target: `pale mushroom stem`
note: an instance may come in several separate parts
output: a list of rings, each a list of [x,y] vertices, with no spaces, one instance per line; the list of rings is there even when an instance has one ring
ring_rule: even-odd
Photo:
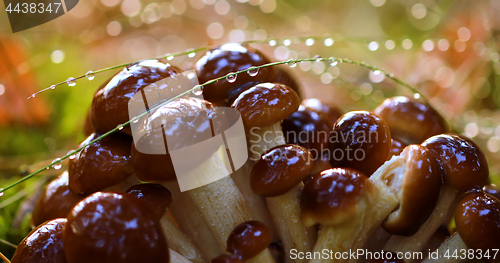
[[[458,233],[456,232],[448,239],[440,245],[436,251],[432,254],[432,258],[428,257],[421,263],[453,263],[464,262],[468,259],[460,259],[460,256],[456,257],[452,256],[454,252],[460,253],[461,250],[467,250],[468,248]],[[449,256],[445,256],[447,252]],[[437,255],[437,259],[435,258]]]
[[[300,207],[299,203],[300,197],[304,184],[301,182],[285,194],[275,197],[266,198],[271,214],[275,220],[276,225],[282,239],[285,253],[285,262],[291,262],[291,258],[289,255],[290,249],[295,249],[299,252],[308,252],[313,249],[316,238],[316,232],[314,228],[309,228],[303,225],[300,220]],[[306,262],[307,260],[296,259],[294,262]]]
[[[433,212],[426,222],[423,224],[418,232],[412,236],[408,237],[400,236],[392,236],[384,247],[384,251],[405,252],[403,253],[410,252],[410,253],[422,251],[431,237],[444,222],[448,212],[450,211],[450,206],[453,202],[457,194],[457,190],[445,185],[441,186],[441,192],[435,208]],[[415,259],[405,259],[406,263],[410,263],[415,261]]]
[[[170,257],[170,263],[192,263],[192,261],[191,261],[175,251],[171,249],[169,249]]]
[[[175,180],[170,182],[162,182],[162,184],[168,188],[171,192],[174,200],[168,210],[173,214],[183,233],[185,233],[201,251],[207,261],[212,258],[214,258],[222,253],[222,249],[218,245],[210,230],[201,216],[196,206],[186,192],[180,192],[179,185]]]
[[[205,262],[202,256],[201,252],[182,231],[172,222],[167,213],[161,218],[160,222],[168,244],[169,248],[177,252],[186,258],[195,263],[201,263]]]

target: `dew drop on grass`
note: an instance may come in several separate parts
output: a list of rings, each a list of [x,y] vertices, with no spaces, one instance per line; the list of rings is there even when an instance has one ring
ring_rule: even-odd
[[[55,85],[51,85],[49,88],[53,90],[57,87]],[[33,95],[33,97],[34,97],[34,96]]]
[[[76,157],[76,155],[70,155],[69,158],[70,160],[74,160]]]
[[[196,85],[193,89],[192,93],[196,96],[199,96],[203,94],[203,89],[201,85]]]
[[[377,75],[381,74],[381,71],[380,70],[377,70],[373,71],[373,74],[377,76]]]
[[[251,67],[247,72],[249,76],[254,77],[259,73],[259,68],[255,67]]]
[[[195,57],[196,53],[194,52],[190,52],[188,55],[189,58],[191,58]]]
[[[236,81],[237,77],[238,76],[234,73],[229,73],[226,77],[227,81],[230,83],[234,83]]]
[[[289,67],[294,68],[297,66],[297,62],[291,59],[291,61],[290,59],[287,63]]]
[[[332,67],[337,65],[338,63],[338,62],[335,58],[331,57],[328,59],[329,64],[332,66]]]
[[[124,129],[124,127],[122,126],[118,126],[118,130],[120,130],[120,131]]]
[[[317,62],[320,62],[321,60],[321,56],[320,55],[316,55],[312,58],[316,59]]]
[[[165,56],[167,60],[173,60],[174,58],[174,56],[170,54],[166,54]]]
[[[414,96],[415,99],[420,99],[421,97],[420,93],[415,93]]]
[[[4,194],[3,189],[4,188],[0,189],[0,196],[1,198]]]
[[[57,158],[53,160],[52,163],[52,168],[55,168],[53,169],[58,170],[62,168],[62,166],[61,159],[59,158]]]
[[[76,79],[72,77],[71,77],[67,79],[66,82],[69,86],[75,86],[76,84]]]
[[[277,44],[276,40],[270,40],[269,43],[270,46],[275,46]]]
[[[86,78],[90,81],[95,79],[95,72],[91,71],[88,71],[85,76],[86,76]]]

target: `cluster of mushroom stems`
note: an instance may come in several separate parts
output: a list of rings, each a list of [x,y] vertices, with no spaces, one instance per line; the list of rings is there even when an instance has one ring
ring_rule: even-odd
[[[204,86],[202,98],[187,96],[168,103],[148,113],[141,129],[154,122],[162,126],[148,128],[139,142],[131,137],[136,126],[129,126],[87,146],[69,160],[68,170],[48,184],[39,198],[32,214],[34,230],[19,245],[11,262],[64,263],[95,262],[250,263],[297,262],[461,262],[460,258],[446,258],[443,251],[460,250],[490,251],[491,257],[482,259],[489,262],[500,262],[500,255],[493,259],[494,249],[500,249],[500,202],[498,189],[488,185],[489,172],[487,161],[482,151],[471,139],[452,133],[444,119],[426,101],[402,96],[387,99],[371,112],[363,110],[341,113],[336,107],[317,99],[301,100],[299,85],[283,68],[267,67],[252,75],[240,74],[235,81],[223,80]],[[131,65],[103,84],[95,94],[86,126],[88,138],[81,143],[87,143],[129,119],[127,108],[131,95],[144,91],[148,85],[181,73],[180,69],[160,60],[150,60]],[[249,161],[229,176],[228,165],[216,149],[206,149],[210,156],[194,154],[187,178],[219,178],[213,182],[183,192],[167,143],[157,144],[173,134],[178,137],[175,147],[186,147],[198,143],[191,138],[222,133],[213,125],[225,117],[221,107],[230,107],[238,111],[246,132]],[[194,64],[200,83],[234,72],[271,62],[263,53],[247,45],[226,44],[207,53]],[[324,251],[331,251],[331,255],[360,249],[371,252],[386,251],[392,256],[423,251],[424,258],[385,259],[324,257]],[[141,149],[141,144],[168,150],[163,154],[146,154]],[[453,221],[457,230],[439,235]],[[439,255],[437,259],[427,256],[434,251]]]

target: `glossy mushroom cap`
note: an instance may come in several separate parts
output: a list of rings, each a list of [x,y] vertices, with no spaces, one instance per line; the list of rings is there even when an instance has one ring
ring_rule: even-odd
[[[212,138],[212,127],[216,136],[223,131],[226,126],[224,122],[224,117],[220,110],[211,103],[205,100],[194,98],[182,98],[170,102],[158,108],[151,113],[145,121],[137,126],[143,135],[133,144],[131,156],[136,175],[140,180],[145,181],[159,180],[163,181],[176,180],[175,170],[170,155],[170,150],[180,149],[206,140]],[[208,151],[215,151],[215,149],[204,147],[203,152],[198,155],[192,155],[189,160],[190,164],[197,163],[202,163],[205,159]],[[147,147],[147,153],[138,149]],[[156,155],[151,153],[156,151]]]
[[[300,99],[296,93],[288,87],[284,85],[276,83],[262,83],[256,85],[240,94],[237,99],[233,102],[232,107],[239,111],[241,114],[244,125],[249,129],[253,127],[257,127],[261,128],[270,126],[285,119],[297,110],[300,104]]]
[[[384,119],[389,126],[392,136],[397,139],[408,144],[419,144],[431,136],[448,132],[449,130],[447,123],[439,113],[428,104],[418,100],[402,96],[387,99],[373,111]]]
[[[492,184],[484,186],[483,190],[484,192],[497,198],[500,200],[500,190],[496,185]]]
[[[237,255],[222,254],[218,256],[210,261],[210,263],[244,263],[246,262]]]
[[[130,151],[132,143],[132,138],[127,135],[119,133],[113,133],[96,142],[89,145],[75,155],[75,158],[69,160],[69,187],[73,192],[81,194],[87,194],[102,190],[108,187],[118,184],[133,174],[134,170],[131,160],[131,155]],[[81,145],[88,143],[98,137],[96,133],[84,140]]]
[[[96,131],[100,133],[104,133],[115,128],[120,124],[127,122],[129,118],[128,103],[132,96],[149,85],[161,80],[182,72],[181,70],[166,63],[156,60],[145,60],[125,68],[114,76],[100,87],[95,94],[91,108],[91,115],[92,123]],[[127,127],[121,131],[131,135],[130,127]]]
[[[475,192],[467,195],[459,202],[455,211],[455,219],[457,231],[462,239],[469,249],[480,249],[483,251],[490,249],[496,249],[500,248],[500,200],[488,194]]]
[[[97,263],[133,263],[137,262],[148,263],[169,263],[169,254],[166,241],[160,223],[152,218],[148,212],[143,208],[144,204],[136,198],[127,194],[107,193],[98,192],[91,195],[79,203],[68,216],[67,226],[64,230],[64,249],[68,263],[92,262]]]
[[[228,238],[227,243],[227,251],[232,254],[240,256],[242,259],[247,260],[256,256],[270,245],[272,236],[271,232],[267,226],[263,223],[259,221],[246,221],[235,227]]]
[[[170,191],[165,187],[159,184],[147,183],[142,184],[138,184],[131,187],[127,190],[127,193],[132,195],[145,202],[146,206],[151,209],[155,218],[159,220],[163,217],[167,209],[172,202],[172,196]]]
[[[436,161],[428,149],[419,145],[411,145],[406,147],[402,154],[405,159],[405,167],[401,186],[397,194],[400,201],[399,207],[388,216],[382,225],[387,232],[394,235],[410,236],[415,234],[432,213],[437,202],[442,184],[440,171]]]
[[[322,116],[322,117],[325,121],[330,129],[331,129],[337,120],[339,118],[343,115],[342,114],[340,110],[334,106],[326,103],[321,102],[320,100],[315,98],[310,98],[312,99],[307,99],[302,101],[301,105],[303,106],[307,109],[309,109],[316,112]]]
[[[65,218],[77,203],[84,199],[85,195],[76,194],[69,189],[68,182],[68,172],[65,171],[59,176],[50,182],[46,187],[39,197],[32,213],[33,224],[37,226],[49,220],[60,218]]]
[[[315,161],[324,153],[322,152],[328,151],[328,141],[331,129],[318,113],[314,111],[301,107],[295,112],[283,121],[281,125],[284,133],[285,139],[288,144],[296,144],[304,147],[310,151]]]
[[[365,111],[352,111],[345,114],[337,120],[332,131],[329,139],[330,145],[330,162],[333,167],[347,167],[355,169],[370,177],[386,160],[391,148],[391,133],[386,123],[377,115],[371,112]]]
[[[373,192],[372,185],[365,175],[353,169],[345,168],[333,168],[324,171],[314,177],[305,184],[300,201],[301,213],[302,222],[307,226],[311,226],[317,223],[328,226],[338,225],[346,222],[358,216],[359,212],[365,209]]]
[[[384,259],[371,259],[370,258],[369,263],[404,263],[406,262],[402,259],[398,259],[398,257],[396,253],[389,251],[384,251]]]
[[[389,160],[394,156],[396,156],[400,155],[403,150],[407,145],[393,138],[391,138],[391,148],[388,155],[387,160]]]
[[[67,221],[65,218],[59,218],[47,222],[41,225],[24,238],[18,246],[11,262],[14,263],[66,263],[65,254],[63,247],[63,229]]]
[[[195,66],[200,84],[216,78],[225,76],[228,74],[247,69],[253,66],[258,66],[270,63],[270,61],[264,54],[248,45],[236,43],[228,43],[209,51],[196,62]],[[239,74],[234,82],[229,82],[225,79],[219,81],[208,85],[204,87],[204,98],[209,101],[219,106],[226,106],[231,105],[230,101],[234,100],[240,93],[253,86],[259,83],[270,82],[277,82],[288,86],[299,94],[299,89],[298,85],[292,77],[285,71],[277,67],[267,67],[259,69],[257,75],[251,77],[248,73]]]
[[[436,159],[440,167],[443,177],[444,183],[453,188],[464,192],[474,188],[481,189],[487,181],[489,174],[488,164],[484,154],[478,146],[471,140],[465,137],[453,134],[442,134],[431,137],[421,144],[428,148]]]
[[[284,194],[290,190],[307,177],[313,165],[312,155],[308,150],[303,147],[296,145],[281,145],[270,149],[265,153],[261,157],[253,166],[250,173],[250,185],[254,193],[267,197],[272,197]]]

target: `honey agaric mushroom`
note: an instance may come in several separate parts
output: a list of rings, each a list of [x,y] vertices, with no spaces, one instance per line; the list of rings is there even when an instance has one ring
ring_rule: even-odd
[[[69,187],[73,192],[81,194],[88,194],[99,191],[117,184],[125,180],[135,172],[131,160],[131,155],[130,150],[132,142],[132,138],[127,135],[119,133],[115,133],[107,136],[98,141],[87,146],[75,155],[74,158],[70,158],[68,172]],[[82,145],[87,143],[97,138],[98,134],[93,134],[83,141]]]
[[[205,262],[200,251],[191,241],[171,220],[166,212],[172,201],[172,196],[169,190],[165,187],[163,185],[150,183],[144,183],[133,186],[127,190],[127,193],[132,195],[143,201],[146,205],[153,213],[154,218],[160,222],[168,244],[170,249],[177,252],[190,261],[201,263]]]
[[[495,257],[494,249],[500,249],[500,200],[493,196],[486,193],[477,192],[473,192],[466,195],[458,204],[454,213],[457,232],[455,233],[438,248],[438,259],[431,259],[427,258],[424,262],[461,262],[460,257],[456,258],[442,256],[447,251],[454,252],[463,250],[467,251],[472,250],[476,253],[480,251],[480,254],[474,254],[474,258],[482,259],[487,261],[496,262],[500,262],[498,255]],[[485,256],[488,251],[488,257]]]
[[[338,118],[339,118],[343,115],[342,114],[340,110],[334,106],[330,104],[322,102],[318,99],[314,98],[310,98],[312,99],[307,99],[302,101],[301,105],[307,109],[314,111],[321,115],[323,119],[327,124],[329,129],[332,129],[334,125]]]
[[[366,111],[352,111],[345,114],[337,120],[334,126],[329,139],[330,145],[330,162],[333,167],[346,167],[355,169],[370,177],[374,171],[385,162],[391,148],[391,134],[387,125],[384,120],[374,113]]]
[[[397,139],[407,144],[419,144],[428,138],[432,136],[448,132],[449,130],[447,123],[441,115],[433,108],[429,104],[419,100],[401,96],[397,96],[385,100],[373,111],[386,121],[391,131],[392,137]]]
[[[248,221],[242,223],[233,229],[228,239],[227,246],[227,251],[232,254],[240,257],[247,262],[253,262],[257,263],[268,262],[274,263],[268,249],[267,249],[271,242],[272,233],[266,225],[259,221]],[[270,255],[263,255],[268,254]]]
[[[396,156],[384,163],[367,181],[362,173],[350,169],[336,168],[324,171],[307,183],[302,196],[301,203],[303,220],[306,225],[311,225],[318,223],[323,225],[314,249],[315,253],[325,248],[340,251],[355,250],[363,247],[371,234],[381,223],[389,231],[396,233],[409,234],[417,230],[420,224],[425,221],[438,197],[441,183],[439,170],[435,161],[426,148],[415,145],[409,145],[400,156]],[[418,188],[410,187],[416,183]],[[351,258],[346,262],[352,262]]]
[[[243,260],[237,255],[222,254],[218,256],[210,261],[210,263],[245,263],[245,261]]]
[[[76,205],[68,216],[67,227],[63,229],[64,249],[66,257],[68,263],[92,262],[97,263],[111,262],[128,263],[137,262],[150,263],[169,263],[169,251],[159,222],[152,217],[141,201],[128,194],[106,193],[98,192],[89,196]]]
[[[11,263],[66,263],[65,253],[63,247],[64,240],[63,239],[63,230],[67,222],[66,218],[56,218],[41,225],[24,238],[18,246],[12,259]]]
[[[320,252],[324,249],[328,249],[334,251],[347,251],[352,248],[362,229],[362,223],[367,215],[365,213],[370,205],[370,201],[375,195],[374,187],[365,175],[352,169],[346,168],[333,168],[322,172],[314,177],[306,183],[300,200],[301,214],[301,220],[307,226],[311,227],[318,223],[322,225],[313,252]],[[312,259],[310,263],[329,262],[335,262],[334,258],[324,261],[320,259]],[[397,199],[394,195],[393,199]]]
[[[42,192],[40,196],[39,196],[32,213],[32,220],[34,225],[37,226],[49,220],[66,217],[76,204],[86,197],[85,195],[76,194],[69,189],[68,182],[68,172],[66,171],[50,182]]]
[[[234,72],[247,69],[253,66],[258,66],[270,63],[270,61],[264,54],[250,46],[237,43],[228,43],[209,51],[195,63],[195,67],[200,83],[204,83],[215,78],[222,77]],[[204,86],[204,98],[209,101],[219,106],[225,106],[230,105],[232,100],[237,97],[240,93],[256,84],[266,82],[278,82],[286,85],[291,84],[290,87],[299,93],[298,86],[294,80],[284,71],[276,67],[267,67],[259,69],[257,74],[253,76],[249,74],[239,74],[233,83],[226,80],[221,80],[215,83]]]
[[[136,171],[137,176],[142,180],[147,181],[156,180],[167,181],[175,178],[176,173],[170,173],[165,169],[160,173],[148,173],[152,169],[163,165],[170,166],[172,162],[153,163],[147,159],[153,154],[142,153],[136,149],[138,145],[151,145],[164,148],[164,159],[170,159],[172,149],[179,151],[217,135],[224,131],[224,114],[210,102],[195,98],[181,98],[168,103],[153,111],[143,123],[137,126],[147,132],[134,145],[132,152],[132,158]],[[231,230],[240,223],[251,219],[243,197],[231,178],[223,175],[229,174],[224,163],[216,152],[219,146],[213,144],[196,153],[190,152],[189,159],[183,158],[182,163],[176,163],[185,169],[177,179],[178,182],[188,188],[187,192],[198,208],[220,247],[225,250],[227,238]],[[152,166],[145,165],[141,160]],[[173,166],[166,168],[173,170]],[[166,144],[157,143],[166,141]],[[196,188],[190,187],[195,184]],[[157,123],[162,125],[156,127]]]
[[[273,147],[280,145],[285,144],[284,138],[281,126],[281,122],[288,117],[298,109],[300,104],[300,99],[296,93],[285,85],[274,83],[260,83],[245,91],[240,94],[237,99],[233,102],[232,107],[239,111],[241,114],[243,122],[246,128],[253,135],[249,140],[251,144],[250,151],[253,156],[253,160],[257,160],[264,152]]]
[[[115,75],[98,89],[94,95],[91,107],[91,118],[93,126],[98,133],[105,133],[128,121],[129,117],[128,104],[133,95],[141,91],[146,87],[160,80],[165,79],[174,75],[182,72],[180,69],[158,60],[145,60],[127,67]],[[129,125],[120,131],[131,135],[131,131]]]
[[[489,173],[487,161],[481,149],[471,140],[461,136],[452,134],[443,134],[431,137],[422,143],[424,147],[428,148],[436,160],[440,168],[444,184],[441,188],[441,192],[437,203],[429,219],[423,224],[418,232],[410,237],[396,236],[392,236],[386,244],[383,250],[395,251],[414,252],[421,251],[429,239],[444,222],[452,204],[458,193],[465,192],[472,189],[481,189],[487,180]],[[406,259],[407,263],[411,263],[415,259]]]
[[[262,155],[260,159],[253,165],[250,175],[250,185],[253,191],[257,194],[265,197],[283,243],[284,250],[288,252],[293,249],[305,252],[311,251],[316,235],[314,228],[307,227],[300,223],[300,208],[299,204],[300,196],[303,186],[302,181],[308,176],[313,164],[311,153],[303,147],[296,145],[281,145],[272,148]]]

